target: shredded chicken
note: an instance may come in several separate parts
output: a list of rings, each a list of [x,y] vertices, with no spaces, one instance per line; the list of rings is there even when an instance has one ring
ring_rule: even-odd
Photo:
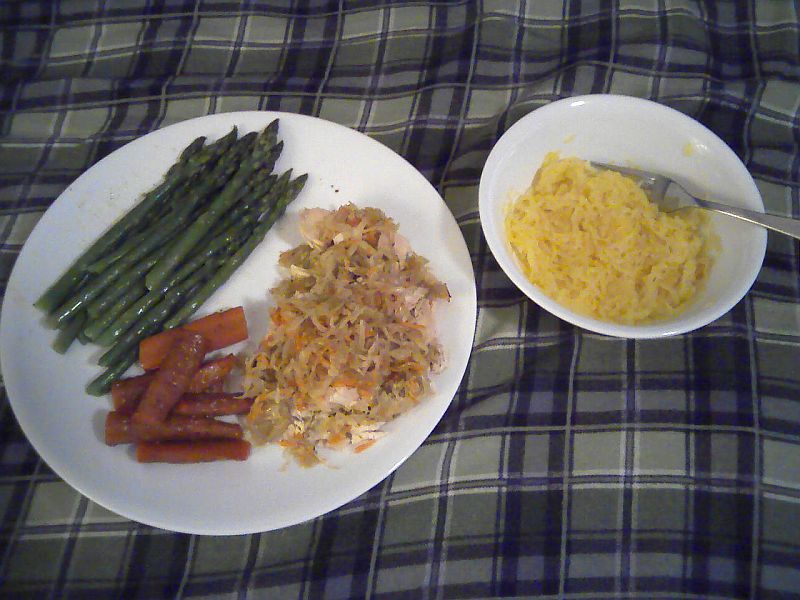
[[[246,421],[250,437],[256,443],[278,443],[304,467],[319,463],[318,447],[365,449],[383,434],[381,426],[421,401],[431,390],[430,375],[443,369],[443,352],[435,336],[433,316],[435,300],[450,300],[448,287],[432,275],[425,259],[413,252],[407,240],[399,234],[397,225],[377,208],[359,208],[350,203],[334,211],[315,208],[301,212],[300,231],[307,242],[281,254],[279,263],[288,273],[271,291],[276,304],[271,313],[271,327],[261,344],[260,350],[246,362],[245,393],[256,399]]]

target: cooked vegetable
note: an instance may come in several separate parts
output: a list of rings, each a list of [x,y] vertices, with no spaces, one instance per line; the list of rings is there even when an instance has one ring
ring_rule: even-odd
[[[430,272],[425,259],[414,253],[394,222],[379,210],[346,205],[332,212],[317,208],[300,212],[300,231],[307,242],[281,254],[279,264],[287,270],[286,276],[270,291],[275,302],[270,328],[257,353],[245,363],[245,395],[256,398],[246,424],[255,443],[278,443],[304,467],[319,463],[317,448],[350,446],[356,452],[364,450],[382,434],[382,425],[420,402],[431,390],[430,374],[442,369],[444,356],[434,332],[433,311],[437,300],[449,300],[448,288]]]
[[[86,320],[86,311],[81,311],[71,319],[64,326],[57,335],[52,346],[54,350],[60,354],[64,354],[72,343],[75,340],[82,329]]]
[[[231,132],[203,149],[202,160],[193,163],[190,158],[188,166],[195,169],[190,177],[184,180],[179,188],[175,189],[169,200],[178,201],[183,209],[191,208],[204,199],[201,194],[208,193],[223,183],[232,173],[235,168],[231,156],[237,157],[247,150],[246,145],[254,139],[246,136],[237,141],[238,132],[235,126]],[[141,243],[152,239],[153,225],[171,225],[175,216],[185,221],[185,214],[174,212],[179,209],[173,201],[161,206],[161,210],[141,232],[142,238],[126,239],[117,251],[107,254],[90,265],[89,269],[97,273],[101,272],[115,261],[123,257],[127,251],[137,247]],[[175,231],[172,227],[168,231]]]
[[[205,416],[172,414],[164,422],[144,424],[136,421],[135,414],[130,419],[132,432],[136,441],[176,441],[181,440],[188,441],[214,439],[240,439],[244,436],[241,426],[235,423],[230,423]]]
[[[145,462],[200,462],[233,458],[243,460],[249,455],[250,444],[242,441],[243,431],[240,424],[217,420],[216,416],[247,414],[253,400],[238,395],[222,392],[220,387],[237,362],[232,354],[200,364],[207,345],[201,335],[181,328],[172,333],[172,344],[159,369],[117,382],[112,387],[112,399],[115,409],[107,414],[105,424],[105,440],[108,445],[137,443],[137,455]],[[205,390],[210,384],[215,391],[183,393],[189,390]],[[228,441],[242,442],[232,445],[222,443]]]
[[[237,129],[208,146],[201,137],[187,147],[159,185],[96,241],[34,304],[49,315],[45,322],[60,329],[53,347],[64,353],[75,339],[111,347],[100,357],[99,364],[109,368],[86,387],[90,394],[102,394],[132,363],[130,354],[137,354],[140,341],[165,329],[173,329],[183,324],[242,263],[302,187],[305,176],[291,182],[291,169],[280,176],[271,173],[283,147],[276,119],[260,133],[251,132],[238,139]]]
[[[68,271],[34,305],[46,312],[53,312],[59,305],[68,308],[70,304],[66,296],[75,291],[92,264],[113,249],[116,243],[128,236],[137,234],[157,224],[155,217],[171,205],[172,199],[188,186],[203,172],[205,167],[212,166],[221,156],[225,154],[236,139],[237,132],[235,128],[227,136],[191,155],[170,170],[164,183],[146,195],[142,201],[114,225],[78,259]],[[148,248],[153,249],[156,244],[152,242],[145,244],[136,247],[140,257],[147,253]]]
[[[89,304],[86,309],[92,320],[83,331],[89,340],[96,341],[105,332],[126,309],[143,296],[147,292],[142,279],[148,267],[155,263],[161,252],[157,252],[153,255],[142,261],[141,265],[134,268],[124,281],[118,282],[104,293]]]
[[[107,318],[103,320],[104,327],[101,333],[94,340],[101,346],[110,346],[124,334],[143,321],[149,310],[162,302],[171,290],[187,288],[200,284],[224,263],[225,255],[217,257],[213,256],[209,257],[202,256],[192,260],[176,273],[160,288],[146,292],[140,296],[120,314],[115,315],[113,319],[106,325]]]
[[[165,420],[171,410],[188,388],[192,378],[199,368],[207,349],[206,341],[201,334],[187,332],[181,332],[164,358],[162,366],[155,374],[132,417],[134,425],[146,426],[161,423]]]
[[[247,324],[243,308],[236,307],[220,312],[214,313],[186,324],[180,328],[167,330],[142,340],[139,346],[139,358],[142,368],[146,370],[154,369],[159,366],[177,337],[185,331],[201,334],[206,340],[208,353],[247,339]]]
[[[211,360],[203,364],[194,376],[187,391],[190,393],[199,393],[207,391],[216,391],[208,389],[219,383],[224,383],[224,380],[237,365],[238,361],[235,355],[229,354],[222,357]]]
[[[163,201],[205,161],[196,159],[194,163],[190,162],[193,157],[201,155],[208,161],[211,157],[208,152],[201,153],[205,138],[199,136],[182,153],[177,164],[172,167],[165,177],[164,181],[146,195],[139,204],[116,223],[87,249],[59,279],[35,302],[35,306],[45,312],[49,313],[62,303],[82,278],[89,265],[148,217],[155,206]]]
[[[204,416],[209,417],[213,416],[244,415],[248,413],[253,403],[252,398],[247,398],[239,394],[206,392],[194,394],[189,393],[183,395],[172,411],[174,415],[197,416]]]
[[[128,272],[123,280],[116,282],[104,292],[87,305],[86,310],[90,317],[101,323],[108,314],[114,311],[118,314],[144,293],[144,286],[142,282],[142,277],[147,271],[158,259],[164,250],[158,249],[145,258]],[[112,321],[114,316],[105,325],[101,324],[97,328],[99,334]]]
[[[221,391],[214,388],[217,383],[224,383],[224,380],[237,364],[237,360],[234,355],[230,354],[220,358],[214,359],[202,364],[191,380],[187,391],[190,395],[205,392],[216,392]],[[123,414],[132,414],[154,376],[153,372],[115,381],[111,387],[111,396],[114,409]]]
[[[105,366],[113,364],[123,355],[130,351],[135,351],[140,340],[161,330],[164,322],[175,309],[176,305],[181,304],[190,294],[194,293],[211,274],[217,266],[215,263],[207,263],[177,286],[169,290],[157,304],[144,313],[137,323],[135,328],[129,330],[125,335],[121,336],[115,345],[98,359],[98,364]]]
[[[111,411],[106,415],[105,426],[105,443],[110,446],[132,443],[136,441],[133,431],[130,416],[116,411]]]
[[[148,289],[155,289],[175,269],[180,262],[203,237],[237,198],[241,189],[259,168],[271,171],[282,149],[282,142],[277,143],[277,123],[273,122],[258,137],[251,155],[238,167],[235,174],[209,206],[172,244],[166,253],[147,275],[145,280]]]
[[[118,281],[127,271],[138,265],[142,259],[172,239],[176,233],[182,231],[193,216],[202,201],[230,178],[237,170],[239,160],[249,151],[253,138],[251,133],[235,143],[230,156],[224,156],[211,171],[203,176],[198,184],[192,188],[192,192],[183,198],[180,203],[175,203],[167,215],[141,240],[132,240],[133,245],[126,252],[123,257],[97,273],[97,276],[72,295],[55,311],[54,316],[58,324],[66,320],[76,311],[97,297],[112,284]]]
[[[117,360],[110,364],[107,369],[88,384],[86,390],[88,394],[95,396],[100,396],[108,392],[113,382],[122,376],[136,361],[136,354],[135,349],[127,351],[117,358]]]
[[[118,380],[112,384],[110,390],[113,408],[119,413],[126,415],[131,415],[135,410],[138,405],[141,398],[154,377],[154,373],[146,373],[141,375]]]
[[[184,442],[140,443],[136,446],[136,460],[142,462],[193,463],[223,460],[246,460],[249,456],[251,447],[248,442],[241,440],[219,440],[220,441]]]
[[[290,183],[285,193],[277,200],[268,217],[258,224],[250,237],[210,280],[205,283],[177,313],[166,322],[165,326],[169,328],[178,326],[201,306],[232,274],[247,258],[263,239],[268,231],[277,220],[282,215],[289,203],[293,201],[302,189],[307,179],[307,175],[302,175]]]
[[[194,416],[174,415],[169,417],[162,423],[143,425],[134,423],[131,416],[115,411],[110,411],[106,417],[105,426],[105,442],[109,446],[139,442],[172,441],[188,441],[218,439],[241,439],[243,435],[242,429],[238,424],[225,422],[203,416]]]
[[[159,288],[154,289],[145,295],[141,295],[133,305],[128,307],[124,313],[115,315],[112,324],[106,325],[107,319],[103,318],[104,332],[95,338],[99,345],[110,345],[137,323],[141,323],[142,317],[148,309],[161,300],[168,291],[185,280],[201,267],[209,268],[209,263],[218,270],[227,263],[249,233],[249,229],[262,213],[274,200],[272,185],[276,178],[269,176],[253,184],[239,205],[225,217],[212,232],[213,239],[178,270]],[[258,201],[251,201],[245,197],[249,194],[255,194]],[[192,313],[199,304],[193,303]]]
[[[211,393],[220,392],[225,392],[225,385],[224,381],[220,380],[221,381],[216,381],[210,384],[204,391]]]

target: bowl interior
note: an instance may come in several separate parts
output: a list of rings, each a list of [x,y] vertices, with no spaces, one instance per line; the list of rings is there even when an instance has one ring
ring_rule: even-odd
[[[712,224],[722,244],[707,284],[684,313],[669,320],[641,326],[623,326],[596,320],[575,313],[554,302],[529,281],[522,272],[506,241],[503,225],[504,212],[508,204],[527,188],[546,154],[552,151],[585,159],[631,166],[670,175],[698,196],[763,212],[763,202],[750,174],[732,150],[712,132],[698,122],[677,111],[656,103],[636,98],[610,95],[590,95],[560,100],[526,115],[506,132],[492,150],[482,173],[479,191],[480,218],[487,241],[500,266],[519,288],[542,307],[563,319],[590,330],[615,336],[647,338],[681,333],[703,326],[724,314],[747,293],[761,267],[765,253],[767,233],[763,228],[721,215],[711,214]]]

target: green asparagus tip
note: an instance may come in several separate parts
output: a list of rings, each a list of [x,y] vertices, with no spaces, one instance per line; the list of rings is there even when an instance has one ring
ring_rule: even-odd
[[[200,136],[191,142],[182,152],[177,163],[172,168],[180,168],[181,164],[194,154],[205,144],[206,138],[205,136]]]
[[[284,146],[284,142],[282,140],[277,143],[270,149],[270,153],[268,158],[272,160],[277,160],[281,153]]]
[[[238,137],[238,128],[234,125],[231,131],[227,134],[218,140],[218,143],[228,144],[234,142]]]
[[[249,133],[245,135],[240,138],[239,142],[244,146],[252,142],[258,135],[258,133],[254,131]]]

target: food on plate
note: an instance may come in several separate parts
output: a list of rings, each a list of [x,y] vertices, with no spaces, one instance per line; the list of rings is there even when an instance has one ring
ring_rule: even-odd
[[[143,462],[192,462],[192,456],[196,462],[233,458],[242,461],[249,452],[249,443],[245,456],[240,444],[222,451],[207,443],[233,439],[240,440],[243,436],[242,426],[237,423],[219,420],[215,417],[247,414],[252,405],[252,399],[237,394],[222,392],[220,386],[233,368],[236,359],[232,354],[203,362],[206,354],[213,346],[199,331],[207,330],[215,333],[217,339],[235,339],[221,335],[220,323],[231,322],[230,317],[219,319],[204,317],[169,332],[170,343],[157,369],[144,374],[115,382],[112,386],[112,401],[114,409],[107,414],[105,424],[105,442],[110,446],[133,443],[137,445],[136,457]],[[140,452],[139,445],[168,442],[172,445],[165,451],[149,446]],[[230,315],[242,315],[233,321],[244,320],[243,311],[239,308],[225,312]],[[215,323],[213,328],[207,328],[207,323]],[[206,324],[195,325],[204,319]],[[233,325],[238,330],[238,322]],[[247,333],[245,324],[244,338]]]
[[[170,414],[190,416],[222,416],[247,414],[252,404],[252,400],[236,393],[226,392],[213,386],[205,389],[207,391],[193,392],[189,391],[183,394],[172,409]],[[141,394],[137,396],[127,396],[121,402],[113,399],[114,411],[121,415],[131,416],[136,409],[141,398]]]
[[[108,445],[128,444],[143,441],[196,441],[210,439],[242,439],[242,429],[239,424],[226,422],[205,416],[196,416],[173,414],[161,422],[145,425],[135,424],[131,416],[112,411],[107,414],[105,425],[105,440]]]
[[[239,136],[236,129],[209,145],[203,136],[190,143],[157,186],[145,194],[139,203],[93,243],[34,303],[59,331],[52,347],[63,354],[76,339],[110,348],[97,362],[108,369],[86,387],[89,394],[102,395],[136,360],[139,341],[159,331],[173,329],[185,322],[222,285],[253,251],[305,184],[306,175],[292,179],[291,169],[279,175],[272,173],[284,145],[278,138],[277,119],[261,131]]]
[[[188,388],[192,378],[199,369],[207,350],[206,339],[200,334],[184,331],[175,341],[146,390],[132,416],[134,425],[153,425],[163,422],[174,406]]]
[[[245,424],[253,443],[278,443],[304,467],[320,463],[319,448],[353,448],[357,453],[371,446],[382,433],[382,426],[424,399],[431,392],[430,374],[442,370],[445,356],[434,332],[434,302],[450,299],[448,288],[431,273],[424,258],[413,252],[407,240],[398,233],[398,225],[378,209],[346,205],[331,211],[319,208],[304,210],[300,217],[300,231],[306,242],[281,254],[279,264],[286,269],[286,275],[271,291],[275,304],[271,312],[271,326],[260,346],[260,350],[246,360],[244,394],[255,399]]]
[[[639,324],[665,319],[683,312],[707,280],[712,264],[715,238],[704,212],[690,209],[669,213],[659,210],[635,181],[616,172],[596,169],[579,158],[560,158],[557,153],[549,153],[538,170],[529,189],[511,204],[505,216],[505,229],[509,243],[527,277],[551,298],[576,312],[602,320],[625,324]]]
[[[195,463],[222,460],[234,460],[243,461],[249,457],[251,445],[243,440],[208,440],[210,441],[143,443],[137,444],[136,451],[136,458],[138,462],[161,462],[181,464],[186,463]]]
[[[243,307],[236,307],[227,310],[214,313],[188,323],[182,327],[174,329],[170,329],[144,339],[139,343],[139,361],[143,369],[148,370],[157,368],[182,330],[201,334],[207,342],[209,352],[228,346],[247,339],[248,333],[247,324]]]
[[[230,354],[219,358],[208,361],[199,368],[190,381],[187,393],[195,394],[207,391],[222,391],[216,389],[217,383],[223,383],[228,374],[237,366],[237,360],[234,355]],[[111,396],[114,409],[124,414],[131,414],[138,404],[141,397],[154,377],[154,373],[146,373],[141,375],[115,381],[111,387]]]
[[[190,416],[213,416],[246,415],[252,407],[253,400],[238,394],[219,392],[207,392],[194,394],[184,394],[172,410],[172,414]]]

